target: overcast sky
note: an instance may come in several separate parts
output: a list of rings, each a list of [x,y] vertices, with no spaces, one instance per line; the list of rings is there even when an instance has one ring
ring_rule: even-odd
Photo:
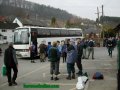
[[[81,17],[84,18],[93,19],[91,20],[96,20],[97,16],[95,13],[97,12],[97,7],[98,7],[100,12],[102,11],[102,7],[101,9],[102,3],[104,7],[104,15],[109,16],[115,16],[120,17],[120,0],[27,0],[29,1],[36,2],[40,4],[48,5],[53,7],[58,8],[65,10],[70,13]]]

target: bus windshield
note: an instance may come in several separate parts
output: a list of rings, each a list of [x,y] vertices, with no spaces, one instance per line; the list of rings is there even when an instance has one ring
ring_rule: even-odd
[[[17,29],[14,34],[14,44],[29,44],[29,34],[28,29],[18,29],[20,30]]]

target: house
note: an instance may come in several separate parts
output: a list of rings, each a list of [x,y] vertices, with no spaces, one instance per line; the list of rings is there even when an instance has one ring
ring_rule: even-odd
[[[92,34],[92,37],[94,35],[93,39],[94,38],[99,38],[100,36],[100,34],[101,30],[95,26],[93,27],[93,26],[86,29],[83,30],[83,32],[86,38],[90,38]]]
[[[0,23],[0,44],[11,42],[13,41],[13,39],[14,29],[18,27],[18,24],[14,23],[10,23],[4,22],[5,23],[1,22]]]
[[[94,26],[90,27],[86,29],[83,30],[83,33],[86,39],[93,38],[97,46],[100,46],[100,40],[101,36],[100,38],[101,33],[101,29],[96,27],[97,26]]]

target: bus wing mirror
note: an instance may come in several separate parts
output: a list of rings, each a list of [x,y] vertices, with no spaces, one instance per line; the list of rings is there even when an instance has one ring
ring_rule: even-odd
[[[30,37],[30,34],[28,32],[28,37]]]

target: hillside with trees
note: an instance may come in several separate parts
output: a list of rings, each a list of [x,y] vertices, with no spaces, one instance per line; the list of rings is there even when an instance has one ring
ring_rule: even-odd
[[[39,21],[48,22],[49,24],[49,25],[61,27],[68,25],[67,27],[78,27],[82,24],[80,23],[94,23],[94,21],[87,19],[83,19],[74,15],[73,15],[69,13],[64,10],[58,9],[59,8],[55,8],[48,6],[42,5],[35,3],[24,0],[0,0],[0,16],[5,16],[3,17],[7,18],[7,21],[13,21],[16,17],[24,19],[28,19],[32,21]],[[54,24],[58,24],[57,25],[53,25],[53,23],[51,25],[51,20],[54,18],[56,22]],[[68,23],[69,20],[69,25]]]

